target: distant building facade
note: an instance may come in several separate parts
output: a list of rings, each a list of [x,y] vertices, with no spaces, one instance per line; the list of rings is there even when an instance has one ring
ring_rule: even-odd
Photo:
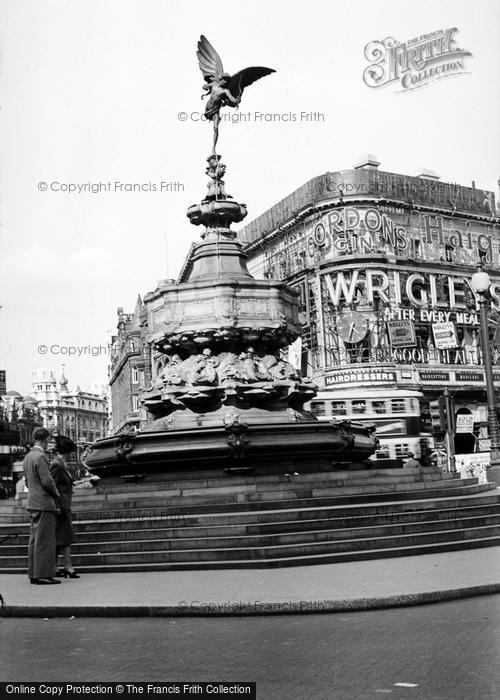
[[[32,433],[35,428],[43,426],[43,419],[36,399],[29,395],[24,397],[18,392],[13,390],[7,391],[4,384],[3,390],[0,394],[0,480],[11,480],[13,464],[24,455],[25,451],[32,442]]]
[[[82,390],[78,385],[75,390],[70,390],[64,372],[58,382],[52,370],[41,369],[33,372],[32,378],[33,396],[37,402],[44,426],[48,428],[54,435],[65,435],[74,441],[80,449],[98,439],[107,436],[109,427],[108,400],[105,391],[98,391]]]
[[[52,371],[40,368],[32,373],[32,394],[25,396],[14,390],[7,391],[4,383],[0,395],[0,487],[2,481],[6,484],[22,473],[22,458],[33,443],[32,435],[35,428],[44,426],[49,429],[53,435],[64,435],[72,439],[77,446],[74,465],[78,471],[80,457],[85,448],[96,440],[106,436],[109,431],[109,409],[105,385],[91,390],[83,390],[79,387],[71,391],[63,371],[59,382]]]
[[[118,319],[117,328],[117,334],[112,339],[111,362],[109,372],[109,381],[111,400],[111,416],[112,426],[111,430],[113,434],[134,431],[138,429],[144,413],[140,403],[140,397],[151,378],[151,372],[150,351],[142,330],[144,322],[144,304],[139,296],[134,311],[131,315],[124,312],[122,307],[117,310]]]

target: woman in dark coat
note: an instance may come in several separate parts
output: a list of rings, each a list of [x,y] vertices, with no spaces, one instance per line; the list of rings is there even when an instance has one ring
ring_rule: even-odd
[[[75,443],[70,439],[63,436],[55,436],[56,456],[50,465],[50,471],[59,492],[58,504],[60,511],[56,520],[56,562],[58,556],[62,555],[64,568],[57,570],[57,575],[72,578],[80,578],[71,563],[71,545],[74,540],[74,533],[71,516],[71,506],[73,487],[73,477],[68,469],[67,462],[71,454],[76,448]]]

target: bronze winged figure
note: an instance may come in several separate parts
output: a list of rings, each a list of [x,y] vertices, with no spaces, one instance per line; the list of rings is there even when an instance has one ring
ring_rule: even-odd
[[[220,120],[220,111],[223,106],[228,106],[236,108],[239,106],[244,89],[261,78],[275,72],[274,69],[263,67],[250,67],[242,70],[232,76],[224,71],[220,56],[204,35],[201,35],[198,45],[197,55],[200,69],[206,82],[203,87],[205,93],[202,98],[209,96],[205,111],[205,117],[213,123],[214,132],[212,153],[215,154]]]

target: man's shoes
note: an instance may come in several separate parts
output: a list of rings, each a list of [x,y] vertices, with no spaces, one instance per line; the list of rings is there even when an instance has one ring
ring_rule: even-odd
[[[30,578],[30,583],[36,585],[46,585],[59,584],[62,582],[51,577],[48,578]]]

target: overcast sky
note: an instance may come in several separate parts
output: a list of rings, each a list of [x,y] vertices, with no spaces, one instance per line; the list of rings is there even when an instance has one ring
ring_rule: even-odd
[[[500,84],[499,3],[495,0],[356,1],[320,0],[284,3],[273,0],[225,3],[124,0],[3,0],[1,7],[1,172],[0,369],[6,368],[8,389],[31,392],[31,372],[43,366],[59,373],[64,361],[71,386],[107,380],[108,355],[83,355],[85,346],[106,346],[116,327],[116,307],[132,312],[137,295],[154,289],[159,278],[176,277],[190,245],[200,234],[186,219],[185,209],[205,195],[205,160],[211,149],[211,125],[196,118],[205,106],[200,99],[203,81],[196,61],[196,44],[201,32],[215,45],[229,73],[254,64],[272,67],[278,71],[246,89],[240,111],[296,115],[296,121],[222,123],[219,149],[227,166],[226,189],[249,207],[248,222],[315,175],[351,167],[365,153],[377,154],[383,170],[415,175],[423,168],[435,170],[444,180],[496,191],[500,168]],[[368,42],[391,37],[403,42],[448,27],[458,27],[457,44],[474,55],[465,59],[466,73],[438,80],[420,89],[402,93],[394,84],[371,90],[361,77],[368,64],[363,51]],[[111,183],[112,191],[71,193],[57,191],[63,184]],[[157,192],[115,192],[115,183],[155,183]],[[300,112],[322,112],[325,121],[300,121]],[[62,348],[76,347],[82,356],[67,358]],[[172,184],[174,191],[160,191],[161,182]],[[46,355],[37,351],[40,344],[48,347]],[[189,114],[187,121],[179,120],[180,111]]]

